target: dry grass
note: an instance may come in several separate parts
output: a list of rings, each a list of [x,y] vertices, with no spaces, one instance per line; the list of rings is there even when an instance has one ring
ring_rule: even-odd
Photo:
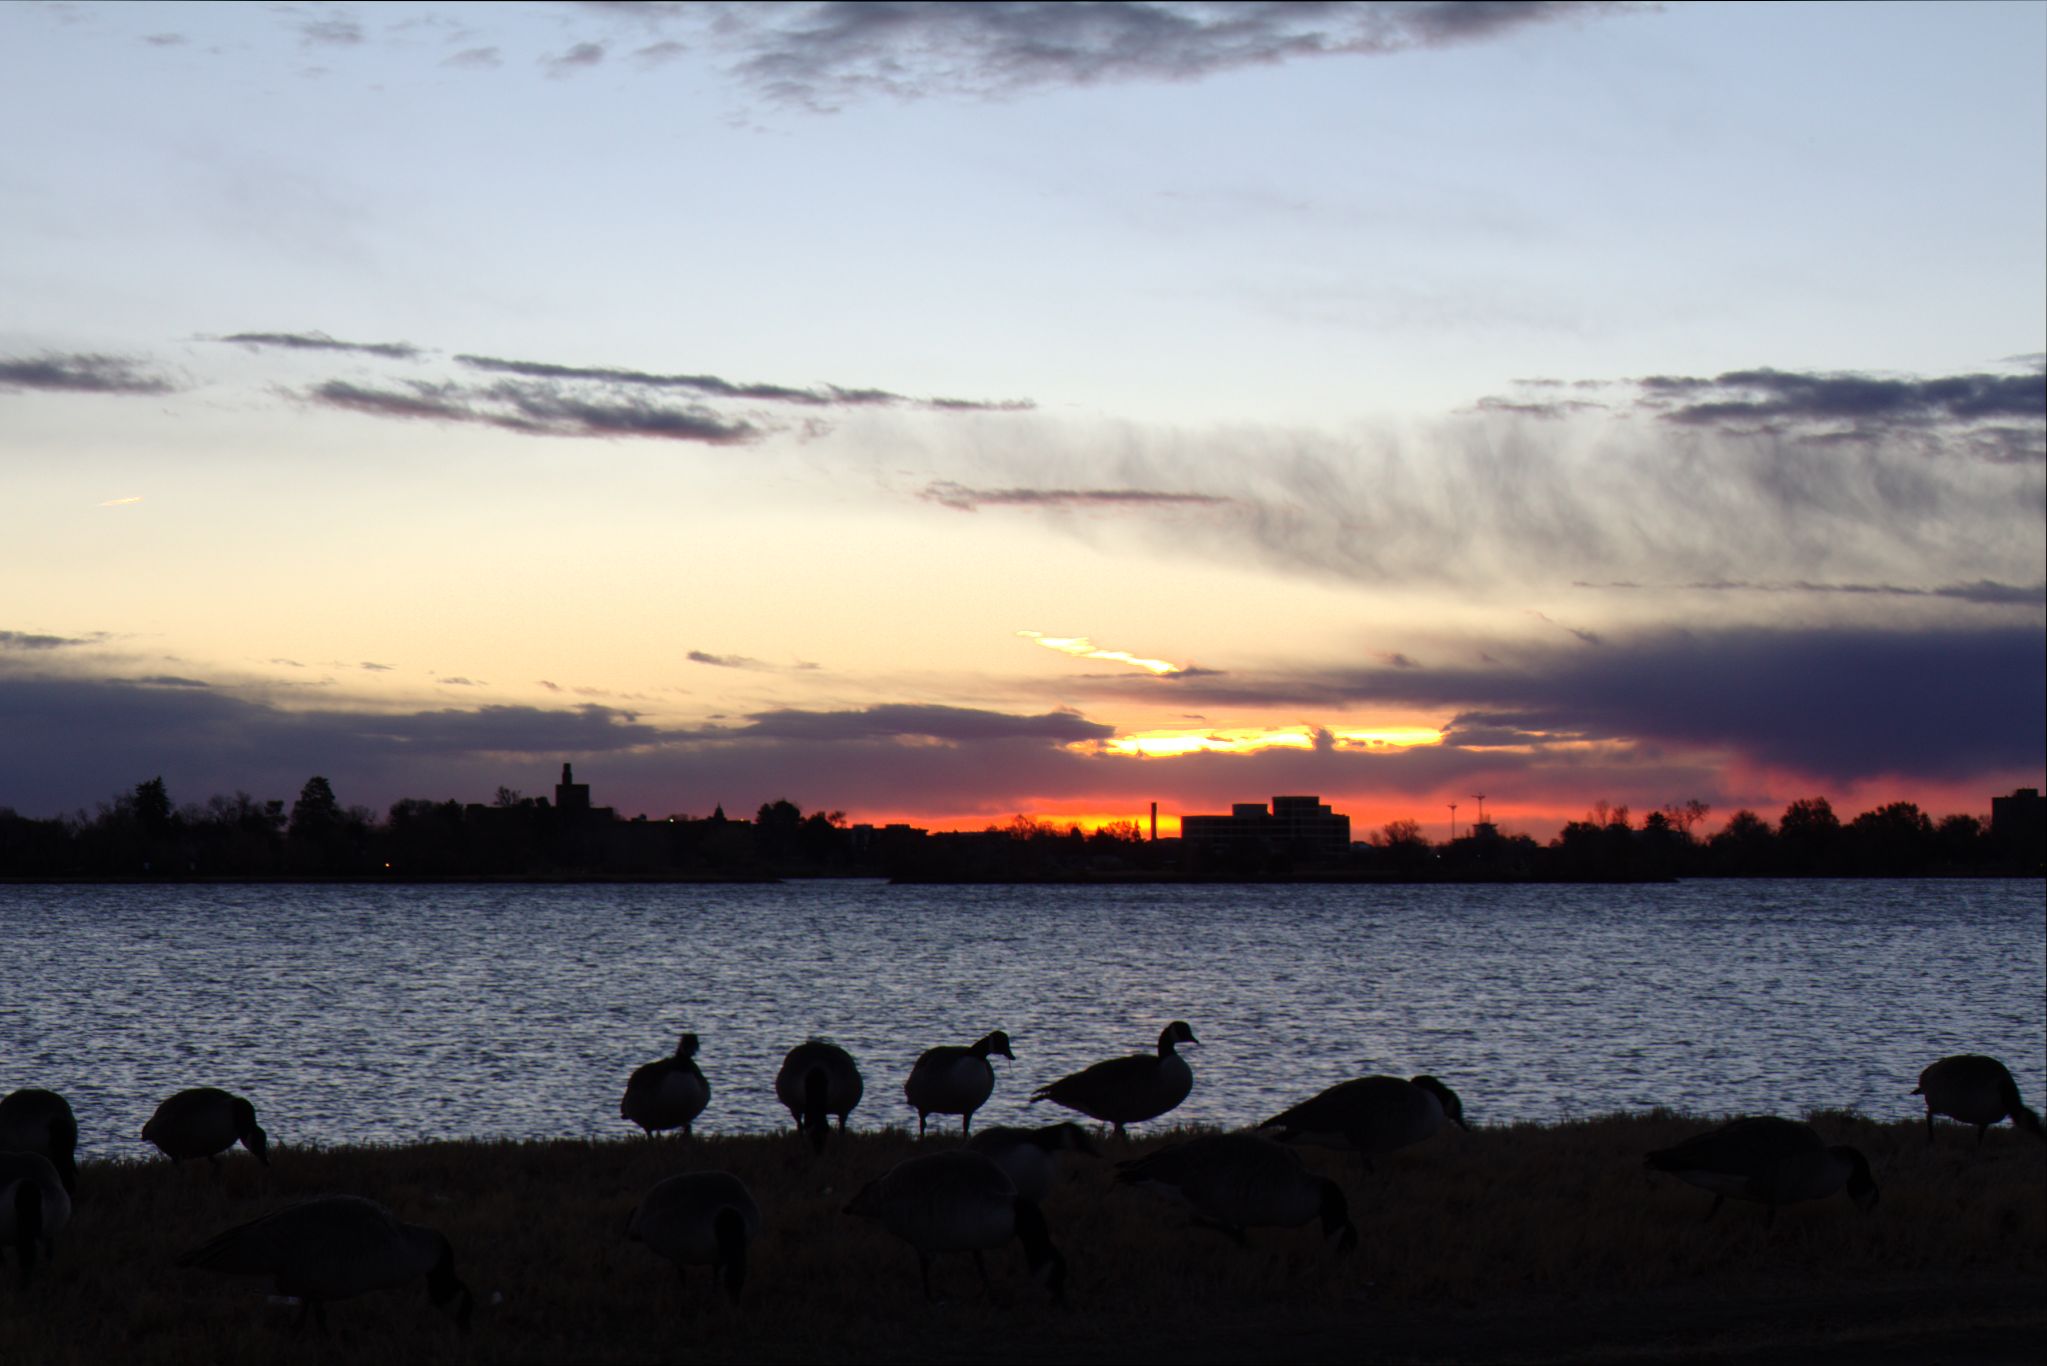
[[[1979,1150],[1970,1130],[1946,1125],[1929,1151],[1922,1127],[1827,1114],[1814,1120],[1830,1139],[1863,1147],[1884,1190],[1878,1211],[1863,1217],[1843,1198],[1785,1209],[1767,1230],[1758,1208],[1733,1204],[1706,1222],[1707,1194],[1643,1170],[1641,1154],[1708,1126],[1695,1118],[1657,1113],[1441,1136],[1366,1172],[1338,1153],[1312,1153],[1309,1161],[1345,1184],[1363,1245],[1339,1260],[1314,1228],[1255,1231],[1249,1251],[1189,1225],[1184,1214],[1145,1192],[1113,1187],[1108,1164],[1074,1158],[1046,1213],[1072,1264],[1068,1305],[1053,1307],[1013,1250],[992,1255],[993,1304],[967,1262],[940,1263],[941,1305],[922,1301],[913,1253],[875,1226],[840,1212],[859,1184],[920,1147],[903,1132],[855,1134],[817,1159],[793,1136],[609,1142],[447,1143],[404,1148],[274,1149],[269,1171],[238,1155],[215,1170],[142,1163],[89,1164],[59,1257],[26,1292],[0,1276],[0,1362],[483,1362],[1258,1359],[1401,1360],[2031,1360],[2047,1326],[2047,1167],[2038,1141],[2000,1130]],[[267,1300],[264,1286],[174,1268],[173,1257],[229,1226],[309,1194],[363,1193],[448,1234],[478,1302],[474,1331],[462,1336],[417,1286],[333,1305],[330,1336],[292,1337],[293,1308]],[[713,1167],[748,1182],[765,1214],[743,1305],[714,1299],[707,1272],[693,1270],[685,1305],[671,1267],[622,1235],[638,1196],[663,1176]],[[1104,1148],[1111,1159],[1155,1147],[1165,1136]]]

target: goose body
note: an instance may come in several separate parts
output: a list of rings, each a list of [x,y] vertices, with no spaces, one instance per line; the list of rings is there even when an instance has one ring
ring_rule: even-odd
[[[1997,1059],[1982,1055],[1961,1055],[1941,1059],[1924,1069],[1912,1094],[1925,1097],[1928,1143],[1934,1142],[1934,1116],[1943,1115],[1977,1127],[1979,1145],[1989,1127],[2010,1117],[2016,1127],[2046,1139],[2040,1116],[2021,1102],[2017,1086],[2008,1069]]]
[[[636,1123],[650,1136],[656,1131],[680,1128],[687,1137],[693,1121],[708,1105],[710,1087],[694,1059],[700,1045],[694,1032],[683,1034],[673,1055],[641,1066],[632,1072],[620,1104],[620,1118]]]
[[[760,1213],[748,1189],[739,1179],[721,1171],[688,1173],[666,1179],[654,1186],[634,1209],[626,1235],[673,1263],[684,1276],[688,1265],[704,1265],[723,1272],[727,1292],[736,1303],[747,1274],[747,1248],[760,1231]]]
[[[825,1116],[837,1116],[839,1130],[843,1132],[850,1114],[862,1098],[864,1083],[855,1060],[845,1049],[815,1037],[793,1048],[786,1056],[776,1078],[776,1095],[790,1112],[800,1128],[811,1135],[814,1144],[821,1149],[825,1140]]]
[[[1041,1203],[1050,1193],[1058,1152],[1071,1151],[1093,1156],[1099,1155],[1081,1128],[1070,1121],[1034,1128],[998,1126],[973,1134],[966,1149],[986,1155],[1008,1175],[1020,1195]]]
[[[1863,1153],[1845,1145],[1828,1146],[1809,1125],[1775,1117],[1745,1118],[1647,1155],[1646,1164],[1716,1195],[1706,1217],[1711,1218],[1726,1197],[1766,1204],[1770,1223],[1780,1205],[1822,1198],[1844,1189],[1858,1206],[1867,1211],[1877,1203],[1879,1192]]]
[[[905,1084],[906,1099],[919,1115],[919,1137],[924,1135],[929,1114],[961,1114],[963,1135],[970,1132],[972,1115],[991,1096],[996,1076],[989,1058],[994,1052],[1014,1061],[1008,1036],[998,1029],[969,1046],[942,1046],[929,1049],[918,1058]]]
[[[75,1194],[77,1174],[75,1155],[78,1131],[75,1116],[63,1095],[37,1087],[13,1091],[0,1100],[0,1152],[37,1153],[50,1162],[68,1194]]]
[[[381,1205],[360,1197],[337,1195],[307,1200],[233,1228],[178,1258],[176,1264],[228,1275],[268,1277],[276,1294],[301,1298],[304,1309],[325,1326],[324,1304],[425,1277],[432,1302],[438,1306],[455,1298],[457,1321],[466,1328],[473,1301],[469,1291],[454,1274],[452,1251],[446,1237],[431,1228],[405,1223]]]
[[[911,1245],[919,1257],[926,1297],[931,1295],[930,1271],[933,1258],[948,1252],[971,1252],[979,1265],[981,1252],[1019,1239],[1033,1274],[1044,1269],[1055,1298],[1063,1289],[1066,1261],[1050,1241],[1048,1229],[1036,1202],[1019,1194],[1006,1173],[984,1153],[961,1149],[909,1158],[866,1185],[845,1208],[847,1213],[878,1220],[891,1233]]]
[[[1369,1165],[1371,1158],[1417,1143],[1433,1135],[1446,1119],[1468,1130],[1458,1094],[1432,1076],[1417,1076],[1410,1080],[1391,1076],[1370,1076],[1342,1082],[1264,1122],[1259,1128],[1282,1142],[1302,1143],[1357,1151]]]
[[[0,1227],[5,1229],[5,1245],[14,1249],[19,1263],[18,1275],[21,1286],[29,1285],[39,1248],[45,1257],[54,1255],[54,1237],[66,1226],[72,1209],[69,1194],[53,1162],[39,1153],[13,1151],[0,1153]]]
[[[216,1157],[239,1142],[261,1162],[267,1166],[267,1134],[257,1123],[251,1102],[218,1088],[205,1087],[183,1090],[162,1101],[140,1135],[174,1161]]]
[[[1358,1243],[1343,1192],[1335,1182],[1309,1173],[1297,1152],[1255,1133],[1224,1133],[1175,1144],[1118,1164],[1118,1183],[1162,1187],[1186,1202],[1198,1219],[1243,1241],[1243,1230],[1250,1227],[1295,1227],[1319,1217],[1325,1234],[1338,1238],[1339,1251],[1348,1252]]]
[[[1179,1105],[1191,1091],[1193,1076],[1189,1064],[1174,1051],[1177,1043],[1198,1043],[1186,1021],[1174,1021],[1161,1032],[1155,1054],[1139,1054],[1103,1061],[1041,1087],[1030,1097],[1033,1104],[1044,1099],[1113,1125],[1117,1138],[1125,1137],[1125,1125],[1158,1117]]]

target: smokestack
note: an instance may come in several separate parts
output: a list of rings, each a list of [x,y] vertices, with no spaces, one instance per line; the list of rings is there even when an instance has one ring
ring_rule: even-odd
[[[1154,800],[1150,805],[1150,841],[1155,842],[1158,836],[1158,803]]]

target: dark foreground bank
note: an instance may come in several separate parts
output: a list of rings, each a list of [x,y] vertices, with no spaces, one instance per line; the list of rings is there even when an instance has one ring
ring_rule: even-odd
[[[1342,1258],[1316,1228],[1253,1231],[1248,1250],[1200,1227],[1162,1198],[1114,1184],[1111,1161],[1155,1148],[1171,1135],[1103,1145],[1104,1161],[1073,1158],[1044,1209],[1071,1268],[1065,1305],[1054,1305],[1014,1247],[988,1255],[992,1300],[966,1259],[938,1264],[939,1304],[923,1300],[914,1253],[875,1225],[842,1212],[862,1183],[911,1153],[951,1146],[894,1132],[850,1135],[818,1157],[793,1136],[607,1142],[443,1143],[400,1148],[274,1149],[268,1170],[241,1154],[215,1168],[154,1163],[88,1163],[57,1259],[22,1290],[11,1250],[0,1286],[0,1362],[780,1361],[1455,1361],[2036,1362],[2047,1326],[2047,1148],[2005,1128],[1978,1148],[1973,1131],[1944,1124],[1930,1149],[1922,1126],[1829,1115],[1814,1120],[1829,1141],[1854,1143],[1870,1156],[1883,1199],[1868,1216],[1842,1198],[1787,1208],[1766,1228],[1761,1208],[1731,1203],[1709,1222],[1707,1194],[1643,1169],[1642,1154],[1711,1125],[1688,1117],[1654,1114],[1441,1135],[1364,1173],[1350,1158],[1310,1149],[1310,1164],[1344,1185],[1362,1245]],[[334,1303],[327,1334],[292,1335],[297,1312],[258,1283],[176,1268],[175,1257],[231,1226],[310,1195],[362,1193],[446,1234],[477,1304],[469,1333],[429,1304],[424,1282]],[[716,1300],[700,1268],[680,1294],[674,1269],[623,1235],[639,1196],[663,1176],[716,1167],[738,1174],[753,1190],[764,1217],[741,1305]]]

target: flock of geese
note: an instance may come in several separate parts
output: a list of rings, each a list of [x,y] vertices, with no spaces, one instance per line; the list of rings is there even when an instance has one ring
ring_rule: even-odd
[[[928,1299],[933,1258],[1021,1244],[1030,1271],[1058,1299],[1067,1269],[1042,1212],[1060,1153],[1098,1154],[1086,1131],[1073,1122],[972,1131],[973,1116],[994,1092],[993,1055],[1014,1059],[1007,1034],[997,1029],[970,1045],[934,1047],[920,1055],[903,1087],[922,1137],[932,1116],[960,1116],[963,1147],[908,1158],[861,1188],[844,1211],[877,1221],[916,1251]],[[1307,1169],[1294,1144],[1352,1151],[1369,1171],[1374,1158],[1425,1140],[1447,1121],[1469,1129],[1458,1093],[1427,1075],[1362,1077],[1342,1082],[1248,1130],[1198,1136],[1117,1164],[1117,1183],[1160,1188],[1184,1201],[1197,1223],[1244,1243],[1247,1228],[1319,1225],[1343,1253],[1358,1243],[1342,1186]],[[303,1201],[228,1230],[177,1259],[180,1266],[264,1279],[324,1328],[326,1302],[425,1278],[431,1299],[467,1327],[474,1297],[455,1274],[451,1244],[438,1230],[406,1223],[368,1198],[336,1194]],[[1709,1219],[1729,1197],[1777,1207],[1842,1192],[1867,1210],[1879,1195],[1866,1156],[1850,1146],[1828,1145],[1806,1124],[1768,1116],[1740,1119],[1646,1156],[1646,1164],[1714,1194]],[[0,1100],[0,1255],[12,1247],[24,1289],[69,1218],[77,1184],[75,1116],[61,1094],[25,1088]],[[719,1170],[671,1176],[649,1190],[632,1214],[626,1235],[678,1267],[706,1266],[737,1302],[763,1216],[744,1182]],[[1031,1095],[1113,1127],[1115,1134],[1173,1111],[1191,1092],[1194,1074],[1176,1046],[1198,1042],[1186,1021],[1173,1021],[1160,1033],[1155,1051],[1105,1060],[1040,1087]],[[267,1166],[268,1139],[249,1100],[215,1088],[195,1088],[164,1099],[141,1133],[171,1161],[214,1160],[238,1143]],[[775,1079],[776,1092],[802,1134],[821,1152],[863,1098],[864,1080],[850,1053],[813,1038],[789,1051]],[[1986,1128],[2004,1120],[2047,1139],[2004,1064],[1984,1055],[1963,1055],[1935,1061],[1919,1077],[1931,1144],[1937,1115]],[[690,1032],[672,1054],[631,1072],[619,1114],[647,1133],[690,1132],[712,1097]]]

